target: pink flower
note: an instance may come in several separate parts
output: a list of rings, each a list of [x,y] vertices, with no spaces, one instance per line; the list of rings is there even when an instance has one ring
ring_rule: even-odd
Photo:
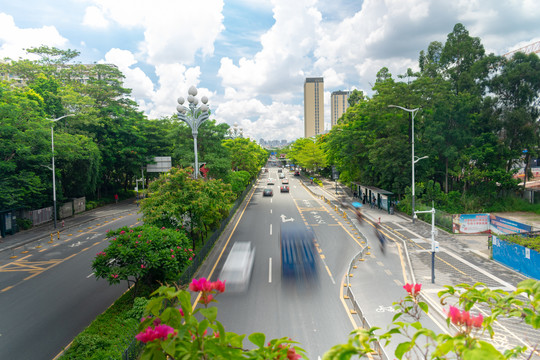
[[[212,294],[207,294],[206,296],[202,296],[201,299],[202,303],[206,305],[213,301],[214,299],[214,298]]]
[[[402,287],[405,289],[406,293],[407,291],[410,295],[411,294],[413,286],[412,284],[406,283],[406,285]]]
[[[225,282],[223,282],[219,280],[215,281],[217,282],[212,283],[213,290],[214,289],[218,291],[218,292],[223,293],[225,290]]]
[[[182,310],[180,307],[179,311],[182,317],[184,316],[183,308]]]
[[[448,316],[453,324],[458,325],[461,323],[461,311],[457,308],[453,306],[450,306],[448,312]]]
[[[173,255],[171,255],[171,258],[175,258],[175,256]]]
[[[143,235],[139,234],[138,237],[139,238]]]
[[[294,360],[301,359],[301,355],[297,354],[294,348],[293,349],[292,347],[287,350],[287,359],[290,360]]]
[[[111,274],[111,277],[115,279],[118,278],[119,275],[117,274]]]
[[[411,295],[415,295],[419,293],[421,289],[422,285],[420,284],[412,284],[406,283],[406,285],[402,287]]]
[[[421,290],[422,284],[414,284],[414,290],[415,294],[418,294]]]
[[[171,252],[174,252],[174,249],[170,249]]]
[[[191,261],[192,259],[192,257],[188,257],[190,258],[187,260]]]
[[[161,230],[165,230],[165,227],[162,227]]]
[[[472,324],[473,327],[480,328],[482,327],[483,319],[482,313],[481,315],[480,313],[477,317],[473,317]]]
[[[128,231],[131,233],[133,233],[133,230],[131,229]]]
[[[144,269],[145,267],[145,265],[143,264],[141,264],[141,268]]]
[[[175,330],[171,327],[167,325],[161,324],[152,329],[151,327],[146,328],[146,330],[136,335],[135,338],[140,341],[145,343],[150,342],[154,340],[159,339],[166,340],[169,334],[175,334]]]
[[[123,230],[119,233],[121,234],[125,234],[125,231]]]

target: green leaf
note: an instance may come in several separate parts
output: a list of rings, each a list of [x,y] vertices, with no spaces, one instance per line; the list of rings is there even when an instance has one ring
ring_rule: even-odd
[[[200,309],[200,313],[212,323],[215,323],[217,316],[218,309],[215,307],[211,307],[209,308],[204,308]]]
[[[265,345],[265,335],[262,333],[254,333],[250,335],[249,334],[248,338],[251,342],[260,348],[264,347]]]
[[[395,354],[398,359],[401,359],[405,353],[407,353],[411,348],[413,344],[410,342],[403,342],[398,345],[395,351]]]
[[[423,302],[418,302],[418,305],[422,310],[423,311],[427,314],[429,309],[427,304]]]
[[[463,360],[491,360],[504,359],[504,356],[492,345],[484,341],[477,341],[476,346],[471,349],[465,349],[463,352]]]

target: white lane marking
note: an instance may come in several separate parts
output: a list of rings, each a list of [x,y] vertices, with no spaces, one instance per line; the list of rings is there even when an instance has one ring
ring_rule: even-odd
[[[273,209],[270,209],[270,213],[272,214]]]
[[[90,277],[94,276],[94,273],[91,273],[91,274],[86,277],[86,278],[90,278]]]
[[[272,259],[270,256],[269,261],[269,283],[273,282],[272,281]]]
[[[270,224],[270,235],[272,235],[272,224]]]
[[[293,222],[294,220],[294,218],[290,217],[292,218],[287,218],[286,215],[282,214],[281,217],[282,222]]]

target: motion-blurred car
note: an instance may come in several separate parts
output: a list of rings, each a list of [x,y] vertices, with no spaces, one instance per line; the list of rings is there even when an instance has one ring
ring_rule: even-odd
[[[241,292],[247,290],[249,284],[254,262],[255,249],[250,242],[238,242],[234,243],[222,269],[219,278],[220,280],[225,281],[227,292]]]
[[[274,185],[275,181],[273,178],[268,178],[267,183],[269,185]]]
[[[280,187],[280,192],[289,192],[289,186],[283,185]]]
[[[282,276],[285,280],[290,279],[309,281],[317,278],[318,274],[317,265],[317,253],[315,247],[315,237],[313,231],[301,223],[297,222],[283,222],[281,225],[279,242],[281,258]]]
[[[283,178],[285,179],[282,179],[282,184],[289,184],[289,180],[287,178]]]
[[[273,190],[268,188],[267,188],[263,190],[263,196],[273,196]]]

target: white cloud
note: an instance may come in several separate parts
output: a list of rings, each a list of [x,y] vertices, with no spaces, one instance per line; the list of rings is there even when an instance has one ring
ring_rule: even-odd
[[[25,49],[36,47],[43,45],[62,48],[67,44],[68,40],[60,35],[54,26],[44,26],[40,28],[30,28],[22,29],[16,26],[14,19],[10,14],[0,13],[0,60],[7,57],[16,60],[20,58],[32,58],[36,59],[37,57],[26,53]]]
[[[91,7],[86,8],[85,13],[83,19],[83,25],[88,26],[93,28],[104,29],[109,26],[109,21],[105,17],[101,10],[97,7],[93,6],[89,6]]]

